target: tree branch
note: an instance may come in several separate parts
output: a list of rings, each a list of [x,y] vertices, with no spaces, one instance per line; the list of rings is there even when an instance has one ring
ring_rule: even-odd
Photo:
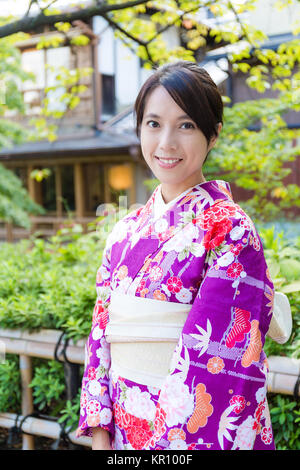
[[[0,27],[0,39],[19,32],[29,33],[41,26],[52,26],[59,22],[70,22],[77,20],[86,21],[95,16],[103,16],[110,11],[114,11],[134,7],[134,6],[147,3],[150,0],[133,0],[125,3],[108,5],[98,4],[97,5],[71,12],[63,12],[59,14],[50,15],[46,15],[42,12],[35,16],[25,16],[19,20],[12,22]]]

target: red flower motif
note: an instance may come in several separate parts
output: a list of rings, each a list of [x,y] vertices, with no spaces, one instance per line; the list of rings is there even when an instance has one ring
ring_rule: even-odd
[[[236,209],[234,204],[227,201],[222,201],[216,204],[205,211],[198,216],[197,216],[196,220],[199,224],[202,229],[210,231],[216,223],[221,222],[221,224],[224,224],[226,218],[228,221],[229,218],[234,216],[236,212]]]
[[[116,403],[115,405],[114,403],[114,414],[115,422],[120,428],[125,430],[129,428],[131,424],[131,415],[124,410],[121,406]]]
[[[196,443],[193,443],[188,446],[188,450],[194,450],[196,446]]]
[[[232,223],[230,219],[226,219],[224,220],[220,220],[214,223],[214,224],[210,230],[206,233],[203,240],[203,244],[206,250],[216,249],[215,248],[221,245],[224,240],[227,233],[229,233],[232,228]]]
[[[234,279],[238,278],[243,270],[244,269],[242,264],[238,262],[234,263],[232,263],[228,268],[226,272],[226,274],[230,277]]]
[[[100,322],[100,318],[102,313],[104,312],[104,308],[103,303],[101,299],[98,299],[94,307],[93,316],[93,325]]]
[[[165,423],[166,416],[166,412],[161,407],[159,403],[158,404],[156,409],[156,413],[154,421],[154,429],[155,433],[162,435],[166,430]]]
[[[89,367],[88,372],[88,378],[89,380],[93,380],[96,379],[96,371],[95,367]]]
[[[244,397],[239,395],[235,395],[231,398],[230,403],[231,404],[229,405],[234,406],[233,411],[237,414],[241,413],[244,409],[246,405],[246,401]]]
[[[126,431],[127,438],[130,443],[134,449],[138,450],[142,450],[146,443],[151,438],[152,434],[148,421],[144,419],[138,418],[132,415],[131,416],[131,420],[130,427]]]
[[[167,280],[167,287],[169,291],[173,293],[178,293],[181,289],[183,284],[179,277],[173,276]]]
[[[264,427],[261,432],[261,438],[263,442],[267,445],[271,444],[272,440],[272,431],[271,427],[268,428]]]
[[[161,437],[166,431],[165,421],[166,417],[166,413],[161,407],[159,403],[157,405],[156,412],[153,424],[154,428],[154,433],[152,433],[151,437],[146,444],[146,448],[148,449],[150,447],[155,448],[156,444],[160,439]]]
[[[232,247],[230,251],[236,255],[238,256],[242,249],[243,249],[243,245],[240,243],[239,242],[236,246],[232,245]]]
[[[136,290],[136,292],[139,292],[143,290],[145,286],[146,282],[146,281],[142,279],[139,284]]]
[[[161,242],[168,240],[172,235],[174,231],[174,227],[172,226],[165,231],[158,234],[158,237]]]
[[[263,401],[259,403],[255,411],[255,420],[253,426],[253,428],[254,430],[258,428],[259,427],[262,415],[263,412],[265,408],[265,400],[263,400]]]

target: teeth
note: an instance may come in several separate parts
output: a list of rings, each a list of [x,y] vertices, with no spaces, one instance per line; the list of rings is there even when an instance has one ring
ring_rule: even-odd
[[[171,164],[179,161],[181,159],[163,159],[159,158],[160,160],[168,164]]]

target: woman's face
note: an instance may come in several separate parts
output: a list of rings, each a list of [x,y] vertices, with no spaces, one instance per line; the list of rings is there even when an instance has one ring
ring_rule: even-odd
[[[212,138],[209,147],[205,136],[195,123],[176,103],[163,86],[158,86],[147,96],[143,119],[141,125],[141,144],[142,152],[146,162],[157,179],[162,183],[162,187],[168,192],[173,195],[177,192],[179,194],[189,187],[205,181],[202,172],[202,166],[208,152],[214,145],[216,138]]]

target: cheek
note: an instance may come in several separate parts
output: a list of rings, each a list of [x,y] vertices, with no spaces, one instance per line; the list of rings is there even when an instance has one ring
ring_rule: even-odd
[[[154,143],[154,139],[152,138],[150,138],[150,136],[145,134],[141,134],[141,147],[144,157],[146,157],[152,153],[153,151]]]

